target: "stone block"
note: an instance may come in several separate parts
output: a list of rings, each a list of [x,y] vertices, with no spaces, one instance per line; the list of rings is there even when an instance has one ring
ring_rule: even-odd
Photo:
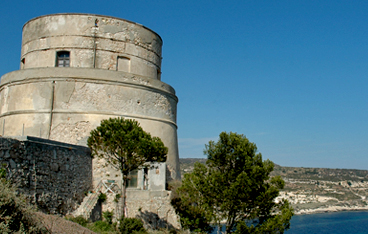
[[[59,166],[58,163],[52,163],[50,166],[51,170],[57,172],[59,170]]]

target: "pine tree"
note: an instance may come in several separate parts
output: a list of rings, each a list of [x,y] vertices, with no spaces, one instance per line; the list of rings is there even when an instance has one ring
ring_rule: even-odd
[[[257,152],[257,148],[255,144],[250,142],[244,135],[222,132],[217,143],[211,141],[205,147],[204,152],[207,156],[206,164],[196,163],[192,173],[185,174],[181,186],[178,190],[179,199],[173,200],[173,204],[180,216],[182,225],[187,228],[197,231],[207,231],[211,229],[210,224],[216,224],[220,227],[220,222],[226,221],[226,233],[232,233],[238,225],[236,233],[282,233],[289,228],[289,222],[293,214],[292,209],[287,200],[283,200],[279,203],[275,202],[275,198],[279,195],[279,190],[284,187],[284,181],[279,177],[269,177],[274,165],[270,160],[263,161],[261,154]]]
[[[122,188],[123,210],[125,210],[126,202],[126,189],[129,172],[140,168],[147,162],[165,162],[168,149],[158,137],[153,137],[142,129],[137,121],[129,119],[119,118],[111,118],[107,120],[102,120],[100,125],[94,130],[92,130],[87,143],[91,149],[93,157],[94,156],[105,159],[108,164],[117,170],[121,171],[123,178]]]

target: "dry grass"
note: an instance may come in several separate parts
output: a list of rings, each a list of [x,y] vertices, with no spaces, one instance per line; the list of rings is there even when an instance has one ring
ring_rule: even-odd
[[[35,212],[36,216],[40,219],[42,225],[47,229],[47,233],[54,234],[94,234],[96,233],[78,224],[60,217],[53,215],[49,215],[39,212]]]

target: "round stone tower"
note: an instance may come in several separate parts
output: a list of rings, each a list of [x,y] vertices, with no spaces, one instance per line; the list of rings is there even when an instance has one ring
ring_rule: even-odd
[[[23,34],[20,70],[8,73],[1,77],[0,96],[1,100],[0,119],[0,134],[7,136],[29,135],[68,143],[85,145],[90,131],[100,124],[101,119],[120,117],[135,119],[140,123],[143,129],[152,135],[160,137],[169,150],[166,163],[172,179],[180,179],[177,137],[176,113],[178,100],[172,87],[160,81],[161,77],[161,58],[162,39],[158,34],[140,24],[117,18],[99,15],[83,14],[55,14],[35,18],[27,22],[23,28]]]

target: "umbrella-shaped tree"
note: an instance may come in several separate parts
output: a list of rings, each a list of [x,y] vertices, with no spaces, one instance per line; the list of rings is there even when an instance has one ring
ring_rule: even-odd
[[[166,157],[168,150],[159,137],[153,137],[142,129],[137,121],[131,119],[117,118],[111,118],[107,120],[102,120],[100,125],[94,130],[92,130],[88,139],[88,147],[91,147],[92,155],[104,159],[106,163],[122,173],[123,179],[122,188],[123,210],[125,210],[126,202],[126,189],[129,172],[140,168],[147,162],[162,162],[166,161]]]

